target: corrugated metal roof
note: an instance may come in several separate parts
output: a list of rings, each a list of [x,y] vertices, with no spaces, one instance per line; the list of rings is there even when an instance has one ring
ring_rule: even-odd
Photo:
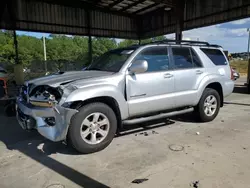
[[[250,0],[189,0],[185,1],[177,0],[70,0],[11,0],[13,1],[2,0],[0,4],[2,14],[0,22],[0,27],[4,29],[13,29],[54,33],[61,33],[98,36],[106,37],[129,38],[133,39],[150,37],[175,32],[177,20],[176,11],[179,6],[178,1],[181,3],[186,2],[184,6],[184,29],[189,29],[228,21],[248,17],[250,16]]]

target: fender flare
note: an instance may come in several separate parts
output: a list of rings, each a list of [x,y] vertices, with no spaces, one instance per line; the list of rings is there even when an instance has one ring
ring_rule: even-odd
[[[127,119],[129,117],[128,106],[127,102],[124,97],[124,96],[121,92],[117,90],[117,87],[110,85],[102,85],[96,86],[90,86],[76,89],[67,96],[65,102],[83,101],[94,98],[99,97],[110,97],[114,99],[117,103],[120,111],[122,121],[123,119]]]
[[[218,79],[218,76],[216,75],[208,75],[204,77],[199,85],[198,90],[196,104],[198,104],[201,97],[206,87],[210,84],[214,83],[218,83],[220,84],[222,88],[222,93],[223,91],[223,84],[219,81],[221,78]]]

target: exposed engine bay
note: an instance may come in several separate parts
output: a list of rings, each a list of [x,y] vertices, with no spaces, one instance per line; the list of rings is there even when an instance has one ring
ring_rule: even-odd
[[[47,107],[52,106],[59,103],[60,100],[62,95],[62,90],[58,87],[59,88],[54,88],[50,86],[44,85],[40,86],[38,86],[33,89],[32,90],[29,95],[29,99],[30,103],[36,106],[40,106]]]

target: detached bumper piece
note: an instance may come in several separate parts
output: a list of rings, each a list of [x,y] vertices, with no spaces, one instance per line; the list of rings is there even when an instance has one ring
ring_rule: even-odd
[[[78,112],[77,110],[62,107],[58,105],[53,107],[38,107],[26,102],[20,98],[18,98],[17,101],[16,105],[17,115],[17,119],[21,127],[26,130],[35,129],[43,136],[48,139],[52,141],[61,141],[65,139],[67,134],[68,129],[71,118],[74,114]]]
[[[26,130],[31,130],[36,128],[36,123],[35,119],[30,116],[26,115],[17,107],[16,110],[16,115],[18,122],[23,129]]]

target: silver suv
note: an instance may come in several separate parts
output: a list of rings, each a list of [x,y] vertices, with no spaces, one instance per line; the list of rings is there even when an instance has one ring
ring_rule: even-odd
[[[103,149],[109,145],[122,124],[134,124],[160,118],[164,118],[190,112],[194,112],[202,122],[212,121],[217,115],[223,104],[224,98],[232,93],[234,86],[232,74],[228,61],[221,47],[204,42],[190,41],[174,41],[166,40],[148,44],[135,46],[109,51],[100,57],[83,71],[61,72],[26,82],[20,91],[20,95],[17,99],[17,118],[20,125],[25,129],[36,129],[43,136],[53,141],[61,141],[66,140],[78,151],[84,153],[92,153]]]

